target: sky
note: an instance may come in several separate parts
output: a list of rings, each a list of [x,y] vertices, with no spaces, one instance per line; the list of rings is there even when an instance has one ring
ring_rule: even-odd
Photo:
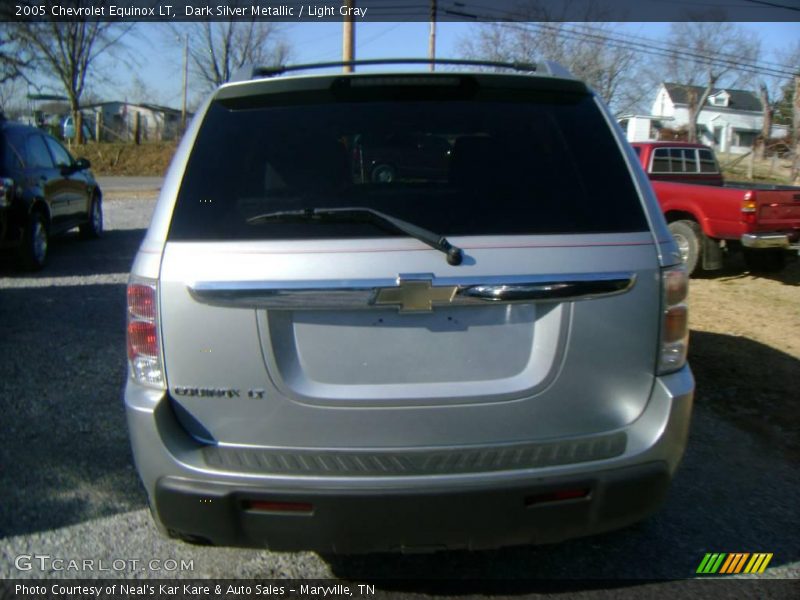
[[[154,94],[159,103],[179,108],[182,98],[182,55],[181,46],[165,36],[163,30],[151,24],[140,24],[139,36],[129,44],[140,57],[139,77]],[[367,22],[356,24],[356,59],[395,57],[426,57],[428,49],[429,23],[373,23]],[[284,34],[292,47],[292,62],[301,63],[336,60],[341,58],[342,24],[335,22],[285,24]],[[764,51],[763,60],[775,61],[774,51],[794,45],[800,38],[800,22],[788,23],[744,23],[740,26],[761,36]],[[475,25],[471,23],[437,23],[437,57],[459,58],[459,41],[474,34]],[[626,23],[617,25],[622,31],[651,38],[662,38],[669,30],[669,23]],[[199,103],[201,94],[190,94],[190,104]],[[126,92],[131,86],[120,82],[115,90]]]
[[[180,109],[182,101],[182,79],[183,75],[182,42],[163,25],[154,23],[139,23],[134,34],[126,38],[126,43],[137,64],[132,69],[118,63],[111,72],[112,84],[95,85],[90,91],[101,100],[134,100],[136,81],[142,82],[151,102]],[[426,57],[428,49],[429,22],[363,22],[356,25],[356,59],[395,57]],[[282,24],[284,37],[292,47],[292,63],[302,63],[337,60],[341,58],[342,38],[342,26],[340,22],[304,22]],[[800,22],[781,23],[743,23],[739,25],[761,37],[764,61],[776,61],[775,51],[792,46],[800,39]],[[441,22],[437,24],[437,58],[459,58],[460,41],[474,35],[476,25],[472,23]],[[669,23],[622,23],[615,26],[621,32],[655,39],[664,37],[669,29]],[[198,92],[190,77],[189,98],[190,109],[202,102],[205,92]]]

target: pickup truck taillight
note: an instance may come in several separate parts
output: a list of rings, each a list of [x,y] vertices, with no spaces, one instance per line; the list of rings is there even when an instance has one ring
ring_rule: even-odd
[[[157,283],[152,280],[132,277],[127,288],[127,347],[130,376],[139,383],[163,389],[165,385],[164,372],[160,349],[157,302]]]
[[[741,213],[742,211],[742,222],[749,224],[755,224],[757,217],[757,203],[751,191],[747,191],[744,195],[742,202]]]
[[[14,186],[14,180],[7,178],[0,178],[0,208],[4,208],[10,206],[12,198]]]
[[[667,268],[662,271],[663,311],[658,366],[658,374],[666,374],[679,370],[685,365],[687,356],[689,331],[688,322],[688,308],[686,304],[688,293],[688,277],[685,267],[681,266]]]

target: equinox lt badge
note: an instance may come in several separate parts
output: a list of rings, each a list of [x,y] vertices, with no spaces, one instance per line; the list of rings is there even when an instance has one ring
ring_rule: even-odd
[[[241,390],[232,388],[208,388],[181,386],[177,386],[173,388],[173,392],[176,396],[195,397],[215,397],[238,398],[242,396]],[[251,389],[246,392],[247,397],[253,399],[259,399],[264,398],[265,390],[261,389]]]

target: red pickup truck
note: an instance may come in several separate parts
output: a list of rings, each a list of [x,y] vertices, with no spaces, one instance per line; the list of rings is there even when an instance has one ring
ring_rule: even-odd
[[[782,268],[789,253],[800,249],[800,187],[765,185],[746,183],[725,183],[711,148],[700,144],[680,142],[637,142],[632,145],[651,181],[658,200],[690,273],[700,268],[710,270],[721,268],[724,254],[729,251],[742,250],[746,264],[751,271],[776,271]]]

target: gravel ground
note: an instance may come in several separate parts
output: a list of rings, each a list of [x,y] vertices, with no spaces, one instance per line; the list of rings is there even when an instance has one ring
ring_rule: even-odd
[[[654,597],[686,591],[680,579],[691,577],[705,552],[774,552],[768,577],[800,578],[800,473],[796,455],[787,452],[778,430],[754,431],[716,405],[741,379],[759,381],[769,360],[781,360],[790,375],[800,373],[800,360],[771,338],[766,341],[724,334],[724,323],[714,322],[714,306],[704,306],[702,293],[726,293],[724,282],[701,280],[701,307],[705,312],[692,358],[702,393],[698,396],[688,451],[663,509],[647,521],[623,531],[557,545],[475,553],[455,552],[417,556],[322,557],[311,553],[283,554],[261,551],[197,547],[161,538],[151,523],[142,490],[132,466],[121,399],[125,371],[124,316],[126,275],[153,208],[153,199],[113,199],[105,202],[107,234],[102,240],[83,242],[74,234],[53,242],[50,266],[32,277],[15,272],[7,263],[0,263],[0,411],[4,414],[0,435],[0,578],[38,577],[339,577],[356,580],[430,578],[464,578],[509,580],[572,579],[567,591],[613,590],[609,597]],[[107,568],[116,558],[129,562],[122,571],[63,572],[46,569],[16,570],[15,558],[35,554],[68,559],[101,559]],[[754,363],[733,374],[716,369],[721,341],[746,354],[755,345],[761,347]],[[192,569],[173,571],[146,564],[153,559],[192,561]],[[782,315],[787,333],[798,328],[797,314]],[[796,298],[798,280],[774,282],[789,288]],[[743,315],[756,308],[737,297]],[[523,584],[523,591],[535,591],[540,583]],[[769,410],[768,403],[754,402],[759,411]],[[748,416],[756,422],[764,416],[757,412]],[[716,303],[730,307],[723,295]],[[132,558],[141,561],[130,569]]]

